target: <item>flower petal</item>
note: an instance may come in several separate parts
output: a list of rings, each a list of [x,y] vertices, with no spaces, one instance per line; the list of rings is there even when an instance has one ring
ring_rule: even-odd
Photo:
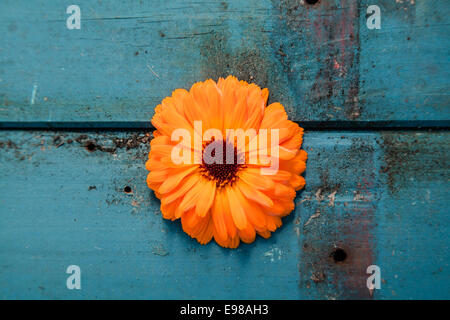
[[[199,183],[200,179],[201,179],[199,175],[194,174],[194,175],[189,176],[184,182],[183,181],[179,187],[169,194],[164,196],[163,200],[162,201],[166,203],[169,203],[186,194],[195,184]]]
[[[239,177],[252,187],[259,189],[265,190],[273,188],[274,184],[272,180],[268,176],[264,176],[260,174],[260,169],[258,168],[247,168],[240,173]]]
[[[197,169],[197,166],[190,166],[192,167],[184,168],[175,173],[175,169],[173,174],[168,175],[167,179],[162,183],[158,190],[158,192],[162,194],[167,193],[171,191],[178,186],[181,181],[187,176],[193,172]]]
[[[273,201],[266,195],[255,188],[250,187],[248,184],[241,180],[239,180],[236,185],[245,196],[245,197],[254,201],[264,206],[265,206],[269,207],[273,205]]]
[[[225,218],[224,205],[224,201],[227,201],[227,199],[224,199],[224,195],[222,191],[217,191],[212,211],[212,218],[214,223],[215,229],[220,239],[227,239],[227,230]]]
[[[214,181],[210,180],[205,182],[201,192],[198,196],[198,201],[195,208],[195,213],[201,217],[204,217],[211,207],[212,203],[213,203],[216,191],[216,184]]]
[[[228,187],[226,188],[228,199],[229,205],[231,209],[231,215],[236,226],[239,230],[245,229],[247,226],[247,219],[245,213],[241,204],[238,200],[238,198],[236,194],[236,192],[233,187]]]

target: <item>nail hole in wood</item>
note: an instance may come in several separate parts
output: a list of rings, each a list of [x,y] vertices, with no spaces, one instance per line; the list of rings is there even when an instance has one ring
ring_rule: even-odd
[[[346,260],[347,256],[347,255],[346,251],[340,248],[337,248],[331,252],[330,257],[332,257],[333,261],[336,263],[342,262]]]
[[[131,193],[132,191],[131,187],[129,186],[125,186],[123,190],[124,190],[125,193]]]
[[[94,142],[90,141],[91,142],[87,142],[85,146],[85,147],[88,151],[92,152],[96,150],[96,146]]]

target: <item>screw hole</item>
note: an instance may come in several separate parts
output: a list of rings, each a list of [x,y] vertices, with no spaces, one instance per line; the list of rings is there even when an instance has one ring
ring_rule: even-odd
[[[132,191],[131,187],[129,186],[125,186],[123,190],[124,190],[125,193],[131,193]]]
[[[305,0],[305,2],[311,5],[313,5],[319,2],[319,0]]]
[[[85,147],[88,151],[92,152],[96,150],[96,146],[94,142],[90,141],[92,142],[88,142],[85,146]]]
[[[347,257],[347,254],[344,249],[338,248],[331,252],[330,257],[332,257],[335,263],[343,262]]]

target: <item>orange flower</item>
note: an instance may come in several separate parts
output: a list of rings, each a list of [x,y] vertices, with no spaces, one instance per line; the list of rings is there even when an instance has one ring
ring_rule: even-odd
[[[295,191],[303,188],[306,180],[300,175],[306,168],[307,153],[301,149],[303,129],[289,119],[281,103],[273,103],[266,107],[269,91],[230,76],[216,81],[208,80],[194,84],[189,91],[177,89],[156,108],[152,123],[155,129],[146,169],[150,171],[147,178],[147,183],[161,201],[161,211],[165,219],[175,220],[181,218],[183,230],[202,244],[208,243],[213,237],[220,246],[236,249],[240,242],[251,243],[257,234],[267,239],[282,223],[281,218],[288,215],[294,208]],[[247,133],[254,129],[257,136],[248,135],[242,144],[226,129],[241,129]],[[177,133],[181,129],[193,139],[182,139]],[[205,140],[207,129],[217,130]],[[205,153],[215,158],[215,162],[206,161]],[[275,170],[265,174],[262,170],[272,168],[275,163]],[[264,132],[268,136],[266,145],[262,141]],[[185,162],[173,157],[181,155]],[[230,155],[231,163],[226,157]]]

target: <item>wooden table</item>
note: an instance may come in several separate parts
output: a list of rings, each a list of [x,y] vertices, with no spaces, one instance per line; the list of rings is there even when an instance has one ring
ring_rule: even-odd
[[[449,181],[450,3],[445,0],[322,0],[313,5],[301,0],[88,1],[76,0],[81,12],[81,29],[66,28],[68,1],[2,0],[0,8],[0,298],[65,299],[159,298],[166,299],[450,299],[449,245],[450,199]],[[231,251],[212,243],[202,246],[183,232],[179,223],[162,220],[158,201],[146,185],[144,164],[149,150],[148,135],[154,107],[175,88],[189,88],[194,82],[230,74],[270,89],[270,100],[285,104],[290,117],[305,128],[304,147],[309,153],[305,190],[297,194],[295,212],[283,220],[283,227],[268,240],[260,239]],[[82,290],[66,289],[66,267],[78,264],[82,273]],[[366,283],[369,265],[380,266],[382,289],[368,290]],[[381,29],[367,28],[368,6],[378,4],[381,14]],[[346,260],[336,262],[336,248],[346,253]]]

